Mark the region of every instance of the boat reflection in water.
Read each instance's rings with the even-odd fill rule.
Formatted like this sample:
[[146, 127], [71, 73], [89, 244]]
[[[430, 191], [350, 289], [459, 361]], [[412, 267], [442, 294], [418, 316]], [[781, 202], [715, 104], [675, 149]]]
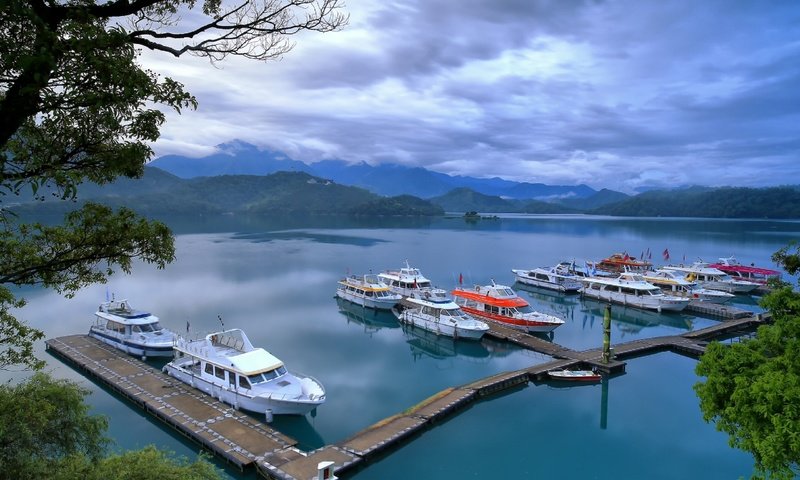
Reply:
[[408, 324], [403, 324], [402, 328], [414, 360], [429, 357], [439, 360], [451, 357], [465, 357], [473, 359], [483, 359], [487, 361], [497, 353], [499, 357], [507, 354], [513, 350], [500, 348], [496, 350], [492, 348], [494, 342], [489, 342], [485, 339], [465, 342], [445, 335], [438, 335], [434, 332]]
[[[676, 328], [683, 330], [691, 330], [693, 326], [693, 316], [676, 312], [659, 312], [617, 305], [613, 305], [611, 309], [611, 321], [624, 333], [638, 333], [643, 329], [649, 327], [664, 326]], [[585, 297], [583, 297], [583, 313], [590, 313], [602, 321], [608, 302], [600, 301]]]
[[339, 312], [346, 318], [348, 323], [352, 322], [363, 326], [365, 334], [371, 334], [378, 331], [383, 328], [399, 328], [400, 325], [397, 319], [390, 311], [367, 308], [349, 301], [336, 297], [336, 301], [339, 308]]

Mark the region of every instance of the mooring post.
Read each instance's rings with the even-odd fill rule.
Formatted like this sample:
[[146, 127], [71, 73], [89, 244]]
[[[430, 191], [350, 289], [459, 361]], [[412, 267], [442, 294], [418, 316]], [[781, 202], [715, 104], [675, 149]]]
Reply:
[[603, 340], [602, 361], [607, 364], [610, 362], [611, 358], [610, 337], [611, 323], [611, 305], [606, 305], [604, 316], [603, 329]]

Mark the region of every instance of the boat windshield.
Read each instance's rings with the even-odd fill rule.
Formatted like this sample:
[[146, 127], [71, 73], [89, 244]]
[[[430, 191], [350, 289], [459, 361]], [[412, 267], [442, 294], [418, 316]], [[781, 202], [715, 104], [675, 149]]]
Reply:
[[164, 329], [158, 322], [153, 323], [138, 325], [134, 325], [131, 330], [135, 333], [147, 333], [158, 332]]
[[261, 373], [250, 375], [247, 377], [251, 384], [254, 385], [266, 382], [272, 380], [281, 376], [287, 373], [285, 366], [281, 366], [276, 369]]
[[508, 308], [509, 312], [513, 314], [514, 311], [516, 311], [523, 314], [530, 313], [534, 313], [534, 312], [533, 308], [529, 305], [524, 305], [526, 306], [521, 306], [514, 308]]

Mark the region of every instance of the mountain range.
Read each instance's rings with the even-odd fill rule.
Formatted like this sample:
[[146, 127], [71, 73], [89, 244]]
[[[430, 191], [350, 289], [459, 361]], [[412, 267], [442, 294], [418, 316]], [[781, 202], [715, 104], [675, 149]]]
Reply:
[[[427, 199], [443, 195], [457, 188], [466, 188], [482, 194], [515, 200], [544, 200], [552, 202], [572, 201], [595, 196], [598, 192], [585, 184], [573, 186], [518, 182], [495, 178], [478, 178], [463, 176], [452, 176], [418, 167], [410, 167], [394, 164], [370, 165], [366, 163], [350, 164], [340, 160], [325, 160], [309, 165], [293, 159], [281, 152], [261, 150], [250, 144], [235, 141], [217, 146], [220, 152], [200, 158], [191, 158], [175, 155], [167, 155], [154, 160], [148, 164], [186, 179], [205, 176], [234, 175], [265, 175], [281, 171], [300, 171], [344, 185], [357, 186], [383, 196], [411, 195]], [[594, 203], [602, 203], [605, 195], [595, 199]], [[613, 192], [616, 196], [626, 198], [625, 193]], [[585, 208], [583, 204], [575, 204], [570, 208]]]

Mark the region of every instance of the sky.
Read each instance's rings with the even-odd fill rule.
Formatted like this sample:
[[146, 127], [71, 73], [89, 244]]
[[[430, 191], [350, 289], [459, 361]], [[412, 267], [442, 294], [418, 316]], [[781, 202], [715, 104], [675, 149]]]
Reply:
[[694, 0], [345, 0], [350, 23], [339, 32], [294, 35], [295, 48], [277, 61], [262, 62], [233, 57], [215, 66], [202, 59], [143, 51], [142, 65], [182, 83], [199, 101], [198, 109], [169, 114], [160, 139], [153, 146], [157, 156], [175, 154], [197, 157], [214, 153], [220, 145], [237, 139], [311, 164], [326, 159], [419, 166], [442, 173], [556, 185], [586, 184], [596, 189], [609, 188], [630, 193], [643, 189], [692, 185], [757, 187], [800, 183], [800, 1]]

